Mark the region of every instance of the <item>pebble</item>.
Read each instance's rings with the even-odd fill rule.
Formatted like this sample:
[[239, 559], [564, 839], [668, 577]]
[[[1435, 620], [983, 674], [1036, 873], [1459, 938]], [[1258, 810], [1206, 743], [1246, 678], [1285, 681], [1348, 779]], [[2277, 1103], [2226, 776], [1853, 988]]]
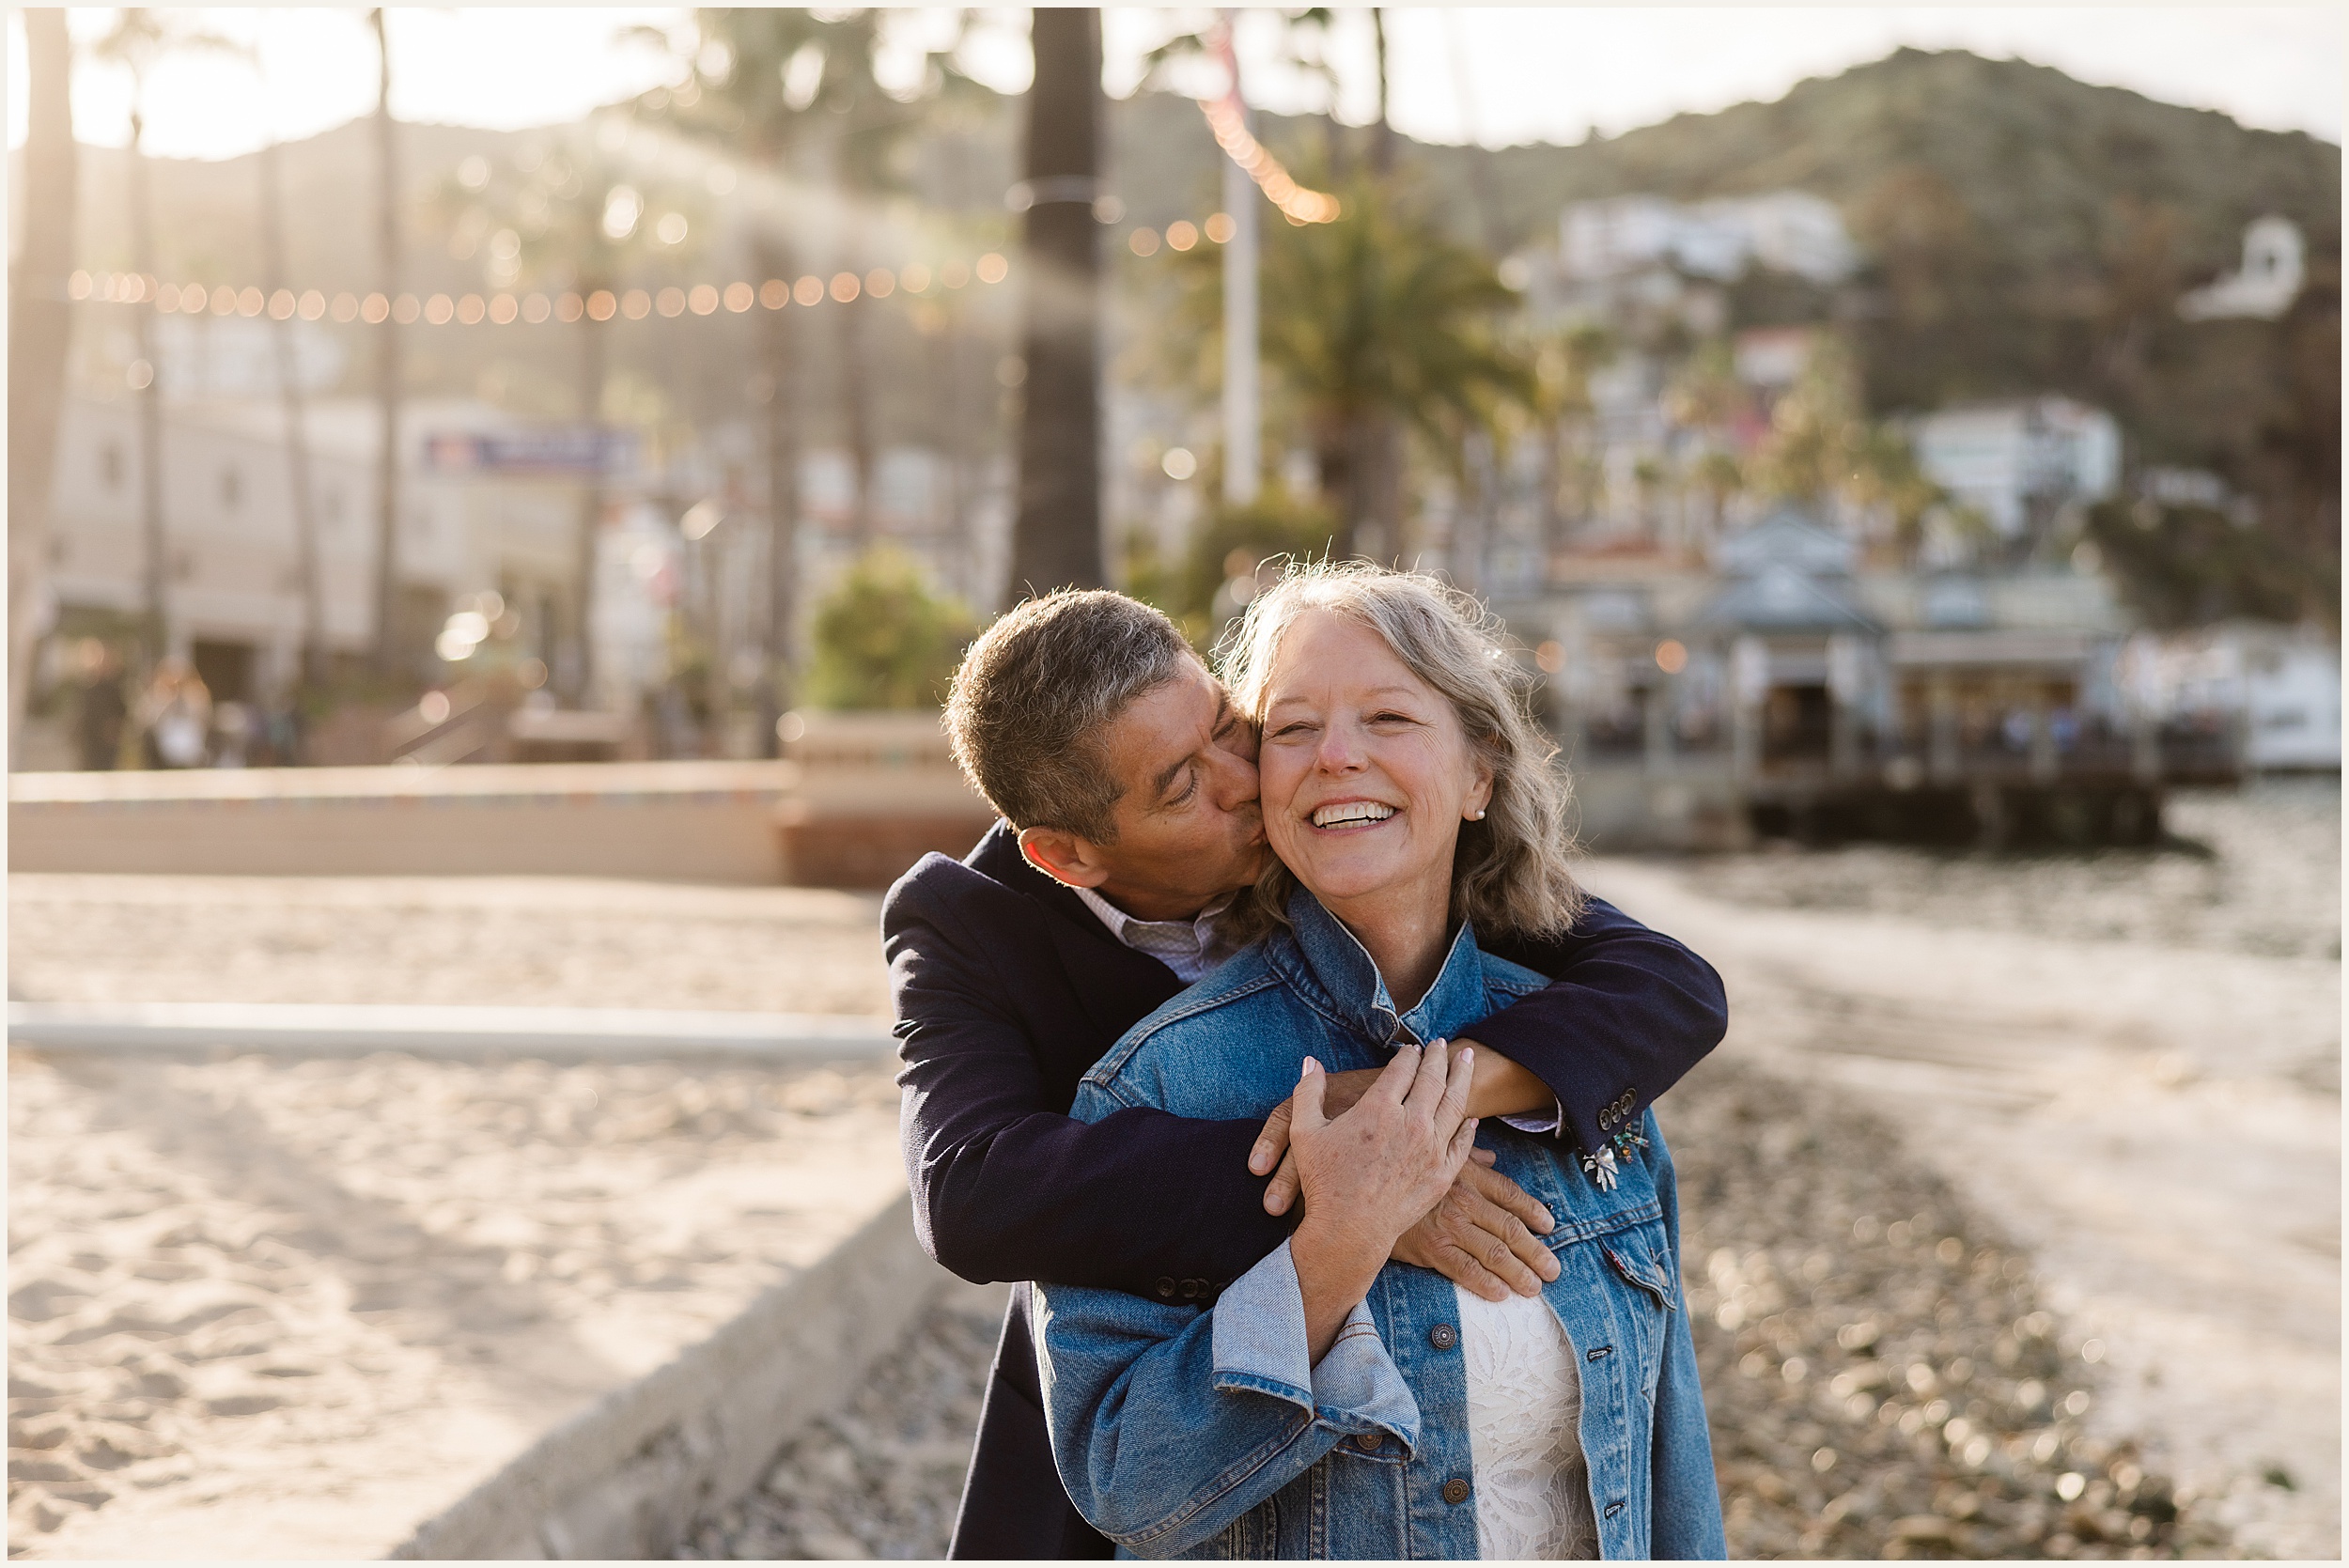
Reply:
[[2232, 1555], [2216, 1518], [2146, 1466], [2136, 1445], [2088, 1436], [2080, 1420], [2094, 1405], [2096, 1343], [2079, 1339], [2040, 1297], [2027, 1260], [1937, 1178], [1904, 1157], [1893, 1129], [1836, 1094], [1717, 1060], [1668, 1095], [1658, 1112], [1673, 1149], [1683, 1203], [1682, 1262], [1733, 1558], [2163, 1558]]
[[[1903, 1153], [1890, 1126], [1832, 1093], [1795, 1085], [1731, 1060], [1708, 1063], [1662, 1102], [1682, 1190], [1684, 1273], [1733, 1558], [2137, 1559], [2233, 1556], [2212, 1499], [2186, 1497], [2147, 1467], [2136, 1445], [2089, 1436], [2080, 1421], [2095, 1401], [2093, 1352], [2038, 1296], [2027, 1260]], [[995, 1337], [993, 1319], [943, 1311], [933, 1313], [851, 1406], [784, 1450], [752, 1497], [697, 1529], [682, 1556], [701, 1558], [940, 1557], [946, 1547]]]
[[901, 1351], [879, 1363], [854, 1401], [783, 1448], [754, 1492], [695, 1526], [676, 1556], [688, 1560], [938, 1559], [945, 1555], [977, 1425], [987, 1375], [1000, 1328], [1000, 1312], [973, 1307], [964, 1300], [934, 1308], [913, 1330]]

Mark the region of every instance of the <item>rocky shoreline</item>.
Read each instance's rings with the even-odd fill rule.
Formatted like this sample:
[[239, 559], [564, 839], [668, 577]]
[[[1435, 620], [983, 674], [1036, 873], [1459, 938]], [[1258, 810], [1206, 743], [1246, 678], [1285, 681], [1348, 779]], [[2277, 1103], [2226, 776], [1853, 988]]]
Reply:
[[1890, 1128], [1840, 1098], [1731, 1063], [1703, 1068], [1665, 1103], [1688, 1218], [1682, 1255], [1734, 1557], [2160, 1558], [2231, 1556], [2222, 1528], [2140, 1462], [2135, 1447], [2085, 1433], [2103, 1344], [2072, 1332], [2039, 1298], [2027, 1260], [1903, 1154]]
[[[2145, 1467], [2134, 1447], [2086, 1433], [2102, 1344], [2073, 1333], [2038, 1297], [2027, 1261], [1902, 1151], [1891, 1128], [1836, 1094], [1796, 1086], [1735, 1062], [1709, 1063], [1664, 1102], [1686, 1214], [1684, 1268], [1734, 1558], [2145, 1558], [2232, 1556], [2224, 1529], [2201, 1503]], [[753, 1495], [699, 1526], [683, 1556], [709, 1559], [942, 1556], [977, 1415], [995, 1325], [965, 1307], [936, 1312], [851, 1406], [786, 1448]]]

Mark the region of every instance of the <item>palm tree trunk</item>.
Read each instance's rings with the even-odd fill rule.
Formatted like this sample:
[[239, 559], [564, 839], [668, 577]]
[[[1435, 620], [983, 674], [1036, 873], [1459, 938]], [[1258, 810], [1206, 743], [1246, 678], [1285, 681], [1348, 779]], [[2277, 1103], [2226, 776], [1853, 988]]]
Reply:
[[[153, 312], [143, 308], [133, 315], [138, 361], [148, 367], [148, 383], [138, 392], [143, 562], [143, 654], [148, 668], [166, 654], [169, 632], [167, 613], [167, 539], [165, 531], [162, 413], [163, 384], [153, 340]], [[133, 263], [143, 275], [153, 271], [152, 214], [148, 172], [143, 147], [143, 113], [135, 106], [132, 117], [131, 161]]]
[[62, 8], [42, 8], [24, 10], [29, 82], [28, 129], [23, 165], [24, 239], [9, 290], [8, 410], [9, 456], [8, 477], [8, 561], [9, 750], [12, 756], [29, 690], [37, 600], [47, 570], [46, 551], [56, 433], [61, 411], [71, 320], [66, 283], [72, 262], [76, 223], [77, 170], [69, 96], [70, 45]]
[[1038, 8], [1032, 13], [1035, 72], [1029, 97], [1026, 179], [1034, 199], [1024, 216], [1024, 352], [1027, 370], [1021, 418], [1019, 505], [1012, 543], [1011, 582], [1014, 596], [1064, 586], [1095, 587], [1106, 581], [1100, 536], [1098, 439], [1099, 240], [1091, 204], [1098, 191], [1101, 54], [1098, 12], [1093, 9]]
[[[300, 679], [304, 687], [316, 689], [326, 677], [326, 651], [321, 560], [305, 427], [303, 391], [299, 381], [294, 318], [290, 316], [278, 322], [272, 334], [276, 371], [285, 422], [290, 491], [303, 614]], [[283, 212], [282, 145], [272, 139], [263, 149], [261, 162], [263, 225], [270, 289], [273, 293], [288, 287], [288, 260]]]
[[[1397, 420], [1387, 411], [1367, 409], [1359, 413], [1351, 440], [1356, 453], [1351, 475], [1355, 492], [1348, 498], [1348, 527], [1360, 526], [1363, 536], [1360, 541], [1377, 560], [1392, 562], [1402, 553], [1402, 433]], [[1372, 8], [1377, 71], [1377, 115], [1373, 128], [1370, 163], [1374, 179], [1383, 184], [1393, 175], [1396, 142], [1390, 119], [1390, 52], [1384, 8]]]
[[[398, 325], [389, 316], [378, 327], [378, 386], [380, 438], [375, 587], [375, 663], [380, 674], [391, 675], [397, 660], [397, 536], [399, 496], [399, 418], [402, 375]], [[387, 302], [398, 300], [401, 271], [398, 182], [395, 132], [389, 102], [391, 73], [384, 8], [376, 8], [369, 16], [379, 47], [379, 101], [375, 121], [379, 170], [378, 241], [381, 287]]]
[[1390, 62], [1384, 7], [1371, 9], [1377, 70], [1377, 94], [1371, 146], [1371, 166], [1375, 177], [1382, 179], [1392, 172], [1395, 153], [1393, 133], [1389, 117], [1390, 81]]
[[[851, 538], [859, 553], [872, 545], [876, 530], [874, 501], [877, 460], [872, 378], [868, 356], [872, 303], [861, 287], [856, 297], [838, 310], [843, 408], [854, 490], [851, 505]], [[846, 263], [851, 269], [860, 268], [866, 253], [863, 222], [852, 213], [846, 226]]]
[[[791, 699], [787, 674], [793, 655], [798, 590], [799, 481], [801, 456], [795, 341], [799, 312], [796, 307], [765, 311], [760, 345], [764, 362], [769, 541], [765, 657], [768, 701], [762, 711], [762, 747], [774, 744], [774, 722]], [[761, 246], [758, 255], [762, 274], [779, 278], [790, 275], [789, 259], [777, 247]]]
[[[582, 423], [597, 436], [595, 462], [583, 484], [574, 539], [574, 585], [571, 611], [571, 658], [567, 661], [566, 696], [575, 706], [586, 706], [592, 697], [595, 669], [593, 612], [595, 593], [597, 543], [605, 504], [601, 413], [608, 363], [607, 325], [590, 317], [582, 317], [580, 398]], [[582, 282], [581, 290], [583, 296], [609, 286], [600, 282]]]

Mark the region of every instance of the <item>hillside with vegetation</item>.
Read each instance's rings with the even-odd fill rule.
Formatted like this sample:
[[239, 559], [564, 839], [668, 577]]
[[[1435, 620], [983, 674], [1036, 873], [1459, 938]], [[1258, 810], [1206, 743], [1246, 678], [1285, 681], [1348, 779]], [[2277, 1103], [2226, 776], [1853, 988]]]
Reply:
[[[1851, 341], [1868, 412], [1877, 418], [1969, 400], [2056, 391], [2113, 411], [2126, 429], [2129, 464], [2210, 469], [2255, 503], [2256, 513], [2122, 505], [2094, 524], [2146, 611], [2166, 621], [2236, 613], [2339, 619], [2341, 148], [2310, 135], [2250, 130], [2217, 113], [2178, 107], [2021, 62], [1906, 49], [1783, 95], [1579, 144], [1486, 149], [1399, 142], [1398, 184], [1411, 205], [1454, 239], [1490, 256], [1555, 244], [1560, 209], [1573, 201], [1643, 192], [1687, 200], [1797, 187], [1836, 202], [1868, 260], [1859, 277], [1831, 292], [1755, 273], [1731, 291], [1732, 327], [1831, 321]], [[1003, 243], [1010, 226], [1002, 197], [1019, 164], [1014, 103], [966, 101], [906, 146], [886, 252], [927, 256]], [[1195, 103], [1148, 92], [1111, 104], [1109, 164], [1130, 227], [1202, 217], [1220, 204], [1219, 156]], [[324, 287], [364, 287], [375, 271], [364, 249], [372, 165], [360, 124], [287, 148], [296, 277]], [[751, 371], [723, 319], [628, 324], [614, 334], [614, 376], [680, 419], [739, 417]], [[256, 269], [253, 160], [159, 165], [155, 186], [163, 263], [177, 272], [250, 276]], [[572, 404], [568, 342], [420, 339], [411, 375], [417, 393], [481, 392], [558, 416]], [[475, 287], [480, 267], [436, 220], [431, 195], [471, 152], [498, 162], [540, 136], [408, 125], [411, 287]], [[2290, 217], [2310, 241], [2309, 286], [2281, 320], [2183, 321], [2177, 299], [2237, 263], [2245, 224], [2267, 212]], [[1314, 117], [1266, 116], [1260, 133], [1299, 174], [1345, 182], [1369, 163], [1369, 132]], [[128, 225], [121, 155], [86, 148], [81, 256], [96, 269], [126, 264]], [[878, 440], [924, 439], [939, 421], [933, 377], [878, 377]], [[731, 266], [767, 214], [703, 194], [695, 206], [698, 264]], [[980, 410], [992, 403], [991, 357], [1008, 347], [1008, 295], [963, 328], [987, 344], [957, 381], [957, 400]], [[908, 328], [871, 347], [893, 364], [926, 365], [927, 341]], [[114, 365], [119, 323], [93, 321], [81, 351]], [[830, 333], [809, 333], [803, 350], [820, 381], [841, 354]], [[811, 442], [835, 441], [836, 410], [822, 398], [805, 411]], [[357, 329], [339, 329], [356, 391], [369, 364]], [[1143, 289], [1122, 307], [1137, 333], [1161, 318]], [[1129, 293], [1144, 272], [1120, 257]]]
[[[1753, 276], [1732, 292], [1733, 326], [1836, 321], [1857, 349], [1870, 411], [1884, 415], [1979, 399], [2056, 391], [2113, 411], [2125, 429], [2130, 465], [2210, 469], [2255, 504], [2235, 516], [2143, 505], [2109, 507], [2093, 524], [2143, 610], [2164, 623], [2239, 613], [2339, 621], [2341, 147], [2305, 133], [2248, 130], [2222, 114], [2171, 105], [2027, 63], [1903, 49], [1881, 60], [1798, 85], [1778, 101], [1692, 116], [1574, 147], [1408, 147], [1423, 195], [1455, 233], [1499, 249], [1555, 243], [1557, 214], [1566, 203], [1643, 192], [1688, 201], [1796, 187], [1837, 203], [1868, 262], [1853, 284], [1831, 292]], [[2282, 319], [2182, 320], [2178, 298], [2237, 265], [2245, 225], [2269, 212], [2291, 218], [2310, 243], [2307, 287]], [[1290, 126], [1290, 146], [1310, 145], [1302, 126]]]

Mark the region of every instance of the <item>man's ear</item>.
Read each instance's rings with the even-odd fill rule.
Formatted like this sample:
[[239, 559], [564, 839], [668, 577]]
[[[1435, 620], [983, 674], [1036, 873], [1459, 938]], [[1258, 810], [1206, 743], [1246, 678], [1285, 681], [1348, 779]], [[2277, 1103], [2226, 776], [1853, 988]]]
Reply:
[[1058, 829], [1033, 827], [1020, 831], [1018, 841], [1024, 858], [1032, 866], [1066, 886], [1089, 889], [1097, 887], [1109, 877], [1109, 868], [1099, 858], [1093, 845], [1081, 836]]

